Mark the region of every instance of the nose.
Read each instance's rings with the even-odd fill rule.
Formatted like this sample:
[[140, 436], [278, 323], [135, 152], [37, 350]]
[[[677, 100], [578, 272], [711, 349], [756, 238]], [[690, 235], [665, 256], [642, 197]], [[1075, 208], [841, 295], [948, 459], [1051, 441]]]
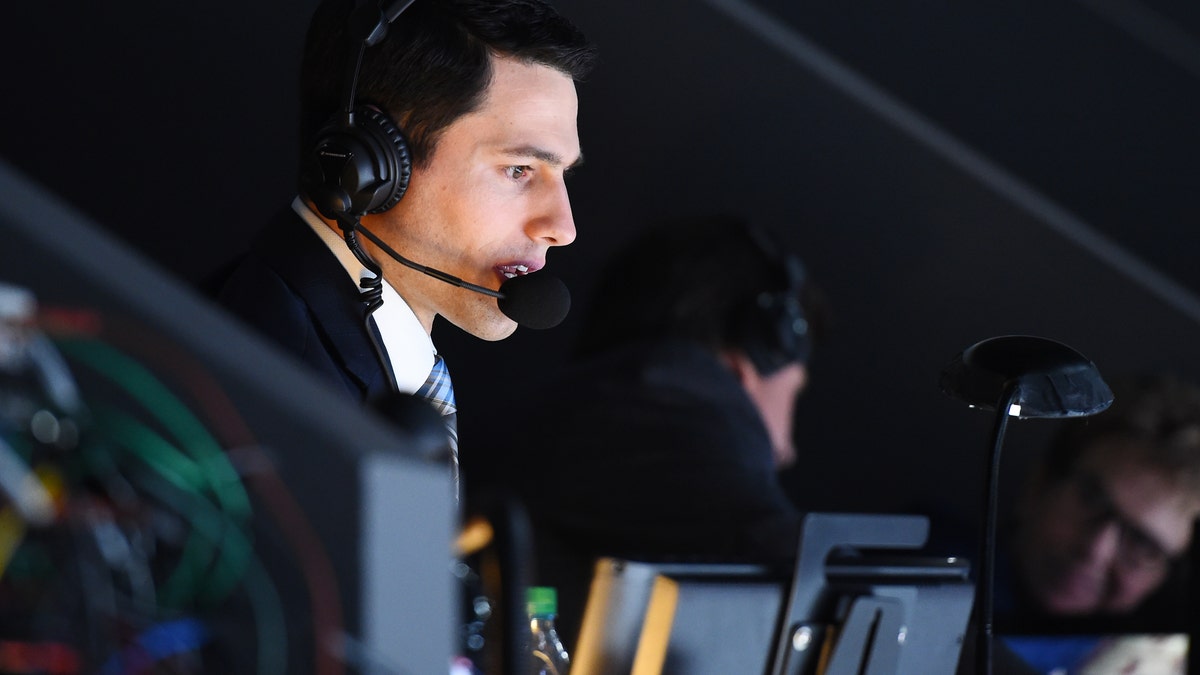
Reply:
[[549, 246], [566, 246], [576, 239], [576, 230], [566, 184], [560, 178], [549, 186], [538, 211], [530, 221], [527, 230], [528, 236], [533, 239], [546, 242]]
[[1086, 540], [1083, 551], [1088, 561], [1095, 565], [1102, 566], [1107, 566], [1115, 559], [1120, 545], [1121, 534], [1119, 524], [1114, 521], [1109, 520], [1095, 528], [1095, 529]]

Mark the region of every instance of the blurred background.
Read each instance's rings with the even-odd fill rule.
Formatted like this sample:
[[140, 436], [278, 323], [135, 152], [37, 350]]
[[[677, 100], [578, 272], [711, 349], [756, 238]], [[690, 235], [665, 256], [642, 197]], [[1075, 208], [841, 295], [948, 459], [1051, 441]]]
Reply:
[[[990, 336], [1029, 333], [1065, 342], [1093, 360], [1103, 373], [1163, 371], [1200, 376], [1200, 265], [1196, 265], [1200, 135], [1200, 7], [1181, 0], [1043, 0], [1032, 2], [661, 0], [651, 3], [560, 0], [556, 4], [600, 46], [601, 65], [580, 87], [580, 134], [587, 159], [570, 183], [579, 239], [548, 262], [573, 290], [576, 310], [560, 328], [482, 344], [442, 324], [434, 337], [454, 368], [464, 442], [487, 443], [490, 401], [532, 388], [561, 364], [588, 296], [606, 282], [595, 273], [605, 256], [643, 225], [660, 216], [720, 212], [742, 214], [782, 232], [831, 301], [834, 321], [831, 343], [817, 354], [796, 425], [801, 461], [785, 476], [791, 495], [802, 507], [827, 510], [946, 512], [971, 520], [979, 504], [991, 417], [952, 401], [938, 389], [938, 373], [961, 349]], [[192, 4], [133, 0], [123, 3], [17, 3], [6, 6], [0, 28], [5, 94], [0, 156], [169, 274], [195, 285], [242, 250], [257, 229], [292, 198], [297, 149], [294, 97], [300, 48], [313, 0]], [[1014, 473], [1054, 423], [1035, 421], [1010, 425], [1004, 471]]]

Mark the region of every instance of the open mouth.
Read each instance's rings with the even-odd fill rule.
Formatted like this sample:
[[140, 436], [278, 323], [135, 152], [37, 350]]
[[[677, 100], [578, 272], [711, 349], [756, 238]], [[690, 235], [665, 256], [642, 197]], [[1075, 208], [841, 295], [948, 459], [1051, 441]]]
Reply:
[[533, 271], [531, 268], [523, 264], [519, 264], [515, 265], [502, 265], [497, 268], [500, 273], [505, 277], [509, 279], [527, 274]]

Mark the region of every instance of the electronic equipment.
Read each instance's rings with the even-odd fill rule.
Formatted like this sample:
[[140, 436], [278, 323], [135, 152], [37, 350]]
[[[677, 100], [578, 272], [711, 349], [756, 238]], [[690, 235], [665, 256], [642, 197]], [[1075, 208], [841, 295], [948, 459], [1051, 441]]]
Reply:
[[954, 675], [975, 594], [967, 563], [960, 559], [921, 556], [917, 550], [925, 543], [929, 524], [920, 516], [809, 514], [805, 519], [798, 560], [792, 571], [761, 565], [667, 564], [605, 559], [598, 560], [571, 673], [578, 675], [606, 675], [614, 673], [712, 675], [737, 672], [771, 675]]
[[[0, 497], [7, 566], [0, 569], [8, 598], [29, 596], [26, 605], [7, 601], [0, 620], [4, 653], [59, 660], [61, 672], [119, 672], [124, 659], [172, 659], [179, 672], [282, 673], [445, 672], [454, 648], [456, 592], [450, 568], [456, 509], [452, 481], [436, 440], [408, 433], [359, 408], [185, 286], [108, 237], [81, 215], [0, 161], [0, 226], [6, 237], [0, 252], [0, 282], [25, 290], [37, 304], [37, 321], [30, 325], [53, 343], [78, 390], [81, 411], [38, 416], [40, 427], [5, 427], [5, 441], [58, 504], [47, 522], [36, 519], [38, 500], [29, 501], [24, 516], [7, 508], [13, 501]], [[184, 640], [184, 653], [162, 651]], [[65, 433], [64, 422], [77, 423], [77, 432]]]

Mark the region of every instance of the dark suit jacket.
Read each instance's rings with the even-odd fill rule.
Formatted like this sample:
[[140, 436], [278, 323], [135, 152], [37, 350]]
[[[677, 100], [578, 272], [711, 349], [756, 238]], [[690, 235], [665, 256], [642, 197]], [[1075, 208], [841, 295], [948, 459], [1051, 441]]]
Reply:
[[537, 580], [559, 589], [560, 630], [573, 641], [596, 555], [658, 561], [787, 562], [797, 551], [800, 517], [777, 481], [769, 436], [760, 415], [734, 375], [703, 347], [683, 341], [633, 345], [572, 368], [543, 390], [522, 392], [479, 454], [462, 455], [469, 502], [473, 490], [510, 489], [524, 503], [535, 531]]
[[389, 382], [365, 324], [366, 306], [344, 268], [310, 227], [289, 208], [274, 219], [255, 240], [251, 249], [232, 270], [218, 292], [217, 301], [244, 321], [300, 359], [356, 401], [367, 401], [388, 392]]
[[496, 443], [482, 460], [495, 462], [485, 473], [519, 489], [532, 514], [598, 555], [752, 558], [791, 557], [795, 552], [800, 516], [778, 483], [769, 436], [759, 413], [736, 378], [704, 348], [684, 341], [639, 345], [606, 355], [565, 373], [542, 392], [526, 392], [509, 419], [513, 439], [500, 438], [501, 429], [495, 429]]

